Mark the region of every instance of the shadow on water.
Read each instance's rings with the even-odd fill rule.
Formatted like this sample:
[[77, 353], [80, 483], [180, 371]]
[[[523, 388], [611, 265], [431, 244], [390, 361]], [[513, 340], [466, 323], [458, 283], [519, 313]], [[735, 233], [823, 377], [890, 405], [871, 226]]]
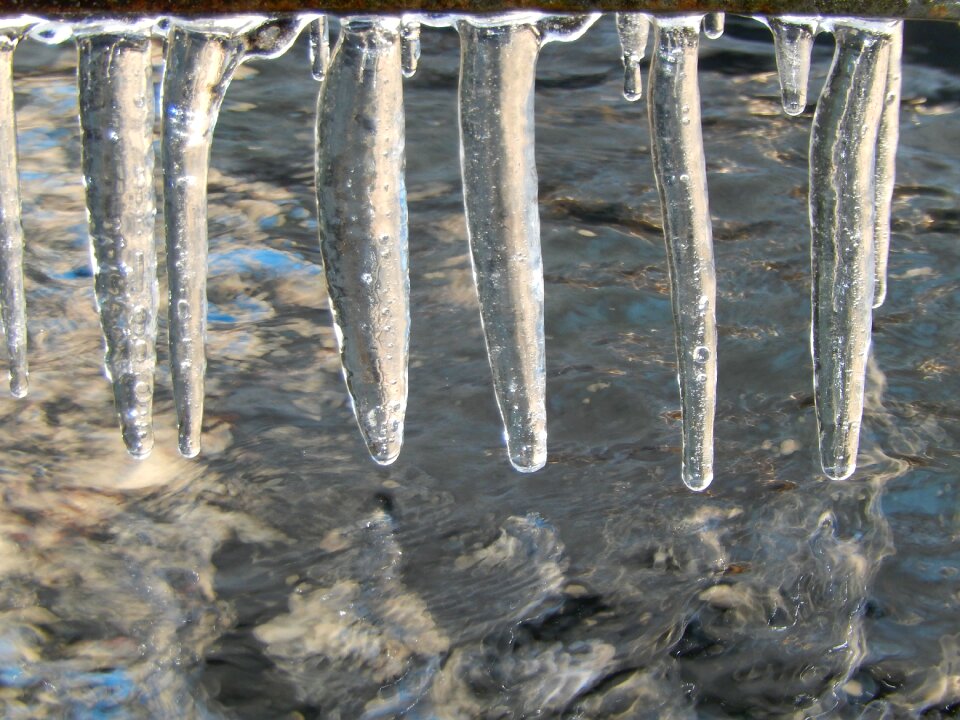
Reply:
[[[210, 335], [204, 454], [196, 462], [178, 458], [162, 327], [154, 455], [141, 463], [127, 458], [115, 427], [89, 279], [71, 50], [24, 45], [16, 60], [33, 385], [27, 401], [0, 400], [3, 486], [0, 508], [0, 701], [3, 717], [498, 718], [946, 717], [960, 702], [958, 497], [960, 398], [956, 226], [942, 220], [960, 205], [960, 127], [956, 97], [960, 76], [911, 61], [906, 67], [889, 299], [877, 314], [859, 471], [847, 483], [826, 482], [817, 471], [809, 353], [809, 268], [806, 157], [810, 118], [782, 115], [769, 42], [735, 36], [703, 43], [701, 89], [717, 261], [720, 371], [716, 481], [703, 495], [684, 490], [679, 475], [679, 412], [665, 262], [644, 107], [622, 101], [614, 23], [607, 17], [578, 44], [546, 47], [540, 64], [537, 127], [547, 306], [550, 459], [542, 473], [520, 477], [506, 463], [485, 357], [466, 246], [457, 160], [455, 87], [458, 40], [453, 32], [424, 31], [422, 72], [406, 84], [413, 324], [406, 448], [395, 466], [380, 469], [367, 459], [345, 395], [319, 267], [311, 183], [314, 94], [303, 45], [279, 60], [241, 67], [226, 100], [214, 144], [210, 186]], [[826, 74], [829, 53], [816, 52], [813, 92]]]

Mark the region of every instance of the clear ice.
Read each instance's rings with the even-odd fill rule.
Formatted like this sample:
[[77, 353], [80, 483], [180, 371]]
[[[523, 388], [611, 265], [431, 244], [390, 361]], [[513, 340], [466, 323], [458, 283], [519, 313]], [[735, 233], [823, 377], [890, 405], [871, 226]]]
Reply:
[[648, 40], [651, 21], [649, 17], [641, 13], [621, 12], [616, 15], [617, 28], [622, 51], [622, 61], [624, 68], [624, 87], [623, 92], [625, 99], [632, 102], [640, 99], [642, 95], [642, 72], [641, 63], [644, 57]]
[[[204, 394], [207, 248], [206, 185], [212, 135], [227, 87], [238, 65], [250, 56], [273, 57], [287, 50], [303, 27], [310, 24], [310, 66], [318, 81], [316, 172], [320, 245], [347, 386], [365, 442], [377, 463], [388, 464], [400, 453], [407, 399], [409, 296], [402, 78], [415, 74], [420, 56], [420, 25], [454, 26], [461, 37], [459, 108], [462, 180], [471, 257], [488, 355], [511, 464], [526, 473], [546, 463], [544, 298], [534, 141], [534, 89], [537, 58], [543, 43], [579, 38], [599, 16], [515, 12], [485, 16], [417, 14], [345, 17], [331, 56], [328, 17], [314, 14], [278, 19], [256, 15], [168, 20], [163, 85], [161, 145], [168, 270], [171, 371], [182, 455], [199, 453]], [[84, 171], [97, 301], [106, 345], [106, 361], [125, 443], [135, 457], [149, 454], [158, 302], [154, 219], [150, 35], [157, 30], [153, 20], [49, 22], [23, 16], [0, 20], [0, 312], [10, 359], [10, 389], [16, 397], [27, 393], [26, 320], [11, 58], [23, 33], [50, 44], [76, 38]], [[822, 463], [828, 476], [845, 479], [855, 469], [873, 308], [884, 301], [899, 115], [903, 22], [771, 15], [757, 18], [773, 32], [784, 110], [793, 116], [805, 111], [812, 42], [821, 29], [835, 34], [837, 51], [814, 117], [810, 148], [814, 384]], [[717, 361], [715, 278], [697, 78], [699, 31], [714, 39], [723, 33], [724, 13], [664, 15], [617, 13], [627, 100], [642, 96], [641, 68], [652, 24], [655, 32], [650, 68], [648, 107], [654, 171], [661, 202], [675, 327], [683, 428], [683, 481], [694, 490], [706, 489], [712, 478]]]
[[163, 88], [162, 157], [169, 294], [169, 324], [171, 371], [179, 429], [179, 450], [186, 457], [195, 457], [200, 451], [204, 393], [206, 316], [207, 226], [207, 178], [212, 137], [224, 95], [238, 65], [249, 57], [277, 57], [293, 43], [308, 18], [269, 19], [253, 15], [211, 20], [172, 20], [167, 39]]
[[722, 12], [712, 12], [706, 14], [703, 19], [703, 33], [710, 39], [718, 39], [723, 35], [725, 22], [725, 14]]
[[330, 59], [329, 34], [329, 22], [328, 17], [324, 15], [314, 19], [309, 25], [309, 47], [311, 70], [314, 80], [323, 81]]
[[404, 77], [412, 77], [417, 71], [421, 51], [420, 30], [420, 23], [414, 19], [404, 18], [401, 27], [401, 38], [402, 70]]
[[799, 115], [805, 110], [807, 103], [807, 89], [812, 50], [815, 36], [819, 27], [819, 19], [810, 17], [790, 16], [774, 16], [757, 18], [769, 26], [774, 38], [774, 47], [780, 82], [782, 104], [785, 112], [790, 115]]
[[528, 12], [485, 18], [468, 17], [457, 23], [461, 44], [459, 103], [461, 164], [468, 235], [484, 333], [498, 406], [502, 417], [510, 462], [520, 472], [533, 472], [545, 466], [547, 454], [543, 271], [541, 258], [537, 176], [534, 152], [534, 88], [537, 56], [542, 45], [552, 40], [575, 40], [596, 20], [596, 16], [551, 17]]
[[409, 329], [409, 297], [406, 194], [404, 172], [405, 125], [403, 108], [401, 23], [397, 17], [343, 18], [340, 35], [320, 90], [317, 107], [316, 178], [320, 246], [344, 374], [358, 423], [372, 458], [381, 465], [394, 462], [401, 449], [406, 408]]
[[716, 402], [717, 344], [715, 313], [716, 287], [705, 163], [701, 130], [697, 61], [701, 14], [657, 18], [648, 94], [651, 145], [656, 181], [660, 195], [664, 233], [667, 247], [672, 309], [674, 317], [683, 428], [682, 479], [693, 490], [704, 490], [713, 479], [713, 428]]
[[106, 347], [105, 367], [112, 384], [122, 435], [128, 451], [135, 457], [147, 457], [153, 446], [152, 412], [158, 303], [157, 256], [154, 234], [155, 205], [153, 172], [154, 164], [153, 134], [154, 114], [151, 50], [152, 21], [138, 23], [86, 23], [77, 25], [79, 110], [82, 138], [82, 157], [96, 298]]
[[822, 468], [829, 477], [843, 480], [855, 471], [862, 413], [866, 365], [870, 347], [875, 284], [874, 231], [876, 213], [875, 176], [878, 135], [887, 92], [889, 60], [899, 26], [895, 21], [848, 20], [833, 20], [828, 26], [836, 38], [836, 52], [814, 115], [810, 149], [810, 210], [812, 245], [812, 344], [815, 396]]
[[5, 334], [9, 363], [9, 385], [11, 394], [18, 398], [26, 397], [28, 390], [27, 334], [26, 307], [23, 273], [23, 238], [17, 154], [17, 139], [12, 70], [12, 62], [15, 49], [22, 36], [35, 22], [33, 18], [20, 17], [0, 20], [0, 320]]
[[877, 140], [875, 183], [876, 211], [874, 232], [875, 270], [874, 308], [881, 306], [885, 300], [887, 289], [887, 271], [890, 237], [891, 208], [895, 177], [896, 154], [898, 145], [901, 83], [901, 70], [903, 35], [903, 24], [901, 20], [892, 28], [884, 103]]

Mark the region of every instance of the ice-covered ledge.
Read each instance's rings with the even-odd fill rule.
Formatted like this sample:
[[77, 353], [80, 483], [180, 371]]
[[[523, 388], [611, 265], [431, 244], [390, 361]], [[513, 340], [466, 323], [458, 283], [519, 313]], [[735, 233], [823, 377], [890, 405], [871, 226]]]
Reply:
[[119, 14], [172, 14], [181, 15], [251, 13], [263, 14], [311, 12], [343, 13], [444, 12], [489, 13], [513, 10], [538, 10], [549, 12], [627, 11], [658, 13], [710, 12], [717, 11], [748, 15], [804, 14], [826, 16], [890, 17], [931, 20], [960, 20], [960, 2], [956, 0], [636, 0], [325, 0], [318, 2], [299, 0], [214, 0], [204, 3], [186, 0], [13, 0], [5, 5], [4, 14], [30, 13], [71, 16], [88, 15], [92, 13]]

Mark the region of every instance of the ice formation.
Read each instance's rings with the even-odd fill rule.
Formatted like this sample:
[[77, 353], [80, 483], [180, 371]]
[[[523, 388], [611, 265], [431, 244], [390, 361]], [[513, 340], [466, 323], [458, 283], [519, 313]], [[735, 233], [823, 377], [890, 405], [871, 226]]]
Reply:
[[291, 45], [309, 18], [273, 19], [243, 16], [235, 18], [172, 20], [167, 38], [163, 84], [161, 157], [162, 161], [169, 300], [170, 363], [179, 430], [179, 450], [186, 458], [200, 453], [204, 392], [206, 316], [207, 226], [207, 177], [213, 133], [225, 93], [236, 68], [248, 57], [276, 57]]
[[317, 110], [316, 184], [321, 250], [344, 374], [360, 429], [373, 459], [382, 465], [396, 460], [402, 444], [406, 408], [409, 325], [409, 293], [403, 109], [401, 21], [397, 18], [346, 18], [319, 94]]
[[[316, 184], [320, 245], [347, 386], [364, 439], [376, 462], [391, 463], [401, 451], [407, 396], [409, 305], [403, 80], [418, 70], [421, 24], [455, 26], [461, 40], [459, 107], [462, 178], [470, 250], [489, 360], [511, 463], [521, 472], [535, 471], [546, 463], [544, 296], [534, 145], [534, 83], [538, 51], [548, 41], [578, 39], [599, 16], [518, 12], [487, 16], [449, 15], [361, 16], [341, 18], [337, 44], [331, 55], [327, 16], [272, 17], [250, 16], [45, 23], [25, 16], [0, 20], [0, 313], [8, 347], [11, 393], [20, 397], [27, 392], [26, 328], [11, 56], [24, 32], [47, 43], [76, 39], [83, 156], [96, 294], [106, 345], [106, 371], [111, 379], [124, 440], [135, 457], [149, 454], [158, 301], [154, 228], [151, 35], [166, 33], [161, 140], [172, 381], [183, 455], [195, 456], [200, 449], [205, 359], [207, 244], [206, 183], [212, 136], [224, 95], [237, 66], [248, 57], [278, 56], [310, 25], [310, 71], [321, 82], [317, 106]], [[817, 32], [833, 32], [837, 51], [813, 119], [810, 152], [814, 385], [823, 469], [832, 478], [846, 478], [855, 468], [872, 309], [884, 301], [900, 97], [901, 21], [801, 16], [759, 16], [773, 33], [784, 111], [795, 116], [806, 111], [811, 49]], [[649, 32], [654, 29], [649, 68], [648, 107], [654, 173], [661, 201], [675, 329], [683, 429], [682, 480], [699, 491], [713, 478], [713, 439], [717, 370], [714, 267], [697, 74], [699, 32], [715, 38], [723, 33], [724, 13], [665, 15], [618, 13], [626, 99], [638, 100]]]
[[21, 212], [17, 155], [17, 139], [14, 100], [12, 65], [14, 51], [20, 39], [36, 21], [29, 17], [0, 18], [0, 317], [5, 335], [9, 362], [9, 385], [11, 394], [19, 399], [27, 395], [28, 389], [27, 335], [26, 310], [23, 273], [23, 234], [20, 217]]
[[810, 212], [812, 243], [812, 343], [815, 396], [823, 472], [835, 479], [847, 478], [855, 469], [862, 413], [866, 365], [870, 347], [876, 273], [874, 238], [877, 209], [875, 182], [878, 134], [884, 109], [891, 50], [900, 28], [898, 21], [834, 20], [829, 25], [837, 41], [833, 63], [819, 100], [813, 122], [810, 150]]
[[81, 23], [74, 28], [78, 51], [78, 90], [84, 176], [96, 297], [106, 347], [105, 370], [112, 383], [123, 438], [129, 452], [136, 457], [148, 456], [153, 446], [152, 412], [158, 303], [157, 252], [154, 236], [155, 213], [153, 128], [154, 112], [151, 49], [152, 22], [129, 22]]
[[511, 464], [522, 473], [540, 469], [546, 463], [546, 422], [543, 272], [541, 259], [537, 180], [534, 152], [534, 88], [537, 56], [542, 45], [552, 40], [575, 40], [596, 20], [596, 16], [544, 17], [537, 14], [514, 14], [493, 18], [467, 18], [457, 23], [461, 44], [459, 107], [462, 175], [469, 242], [488, 355]]

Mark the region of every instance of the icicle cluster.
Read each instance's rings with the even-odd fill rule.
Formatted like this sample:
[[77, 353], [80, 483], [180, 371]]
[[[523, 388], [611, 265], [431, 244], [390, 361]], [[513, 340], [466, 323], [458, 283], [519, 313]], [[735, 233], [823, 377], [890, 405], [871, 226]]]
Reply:
[[[150, 38], [160, 32], [167, 38], [163, 81], [161, 158], [168, 267], [171, 364], [181, 454], [191, 457], [200, 451], [205, 355], [207, 231], [206, 186], [212, 137], [224, 95], [236, 69], [246, 58], [279, 56], [309, 24], [311, 73], [318, 80], [316, 170], [319, 241], [345, 378], [362, 435], [374, 460], [385, 465], [397, 459], [403, 441], [410, 322], [402, 80], [418, 70], [421, 24], [455, 27], [461, 38], [459, 102], [462, 178], [470, 249], [486, 344], [510, 461], [522, 473], [540, 469], [547, 457], [543, 278], [534, 147], [536, 61], [545, 42], [577, 40], [599, 15], [560, 16], [517, 12], [493, 16], [359, 16], [342, 18], [336, 47], [330, 51], [328, 17], [239, 17], [47, 23], [26, 16], [0, 20], [0, 312], [10, 357], [10, 391], [19, 398], [27, 393], [26, 328], [11, 56], [26, 32], [47, 43], [76, 39], [84, 171], [97, 302], [122, 435], [131, 454], [142, 458], [153, 447], [151, 419], [158, 301], [154, 217]], [[833, 478], [847, 478], [855, 468], [872, 309], [883, 302], [898, 125], [902, 22], [782, 16], [757, 18], [772, 31], [785, 113], [798, 115], [807, 109], [807, 79], [815, 34], [823, 30], [836, 36], [836, 55], [814, 114], [810, 151], [814, 387], [823, 471]], [[723, 33], [724, 13], [657, 16], [618, 13], [626, 100], [642, 97], [642, 66], [652, 29], [648, 106], [654, 174], [661, 201], [674, 321], [683, 430], [682, 479], [693, 490], [703, 490], [713, 479], [713, 436], [717, 376], [716, 287], [697, 73], [699, 33], [715, 39]]]

